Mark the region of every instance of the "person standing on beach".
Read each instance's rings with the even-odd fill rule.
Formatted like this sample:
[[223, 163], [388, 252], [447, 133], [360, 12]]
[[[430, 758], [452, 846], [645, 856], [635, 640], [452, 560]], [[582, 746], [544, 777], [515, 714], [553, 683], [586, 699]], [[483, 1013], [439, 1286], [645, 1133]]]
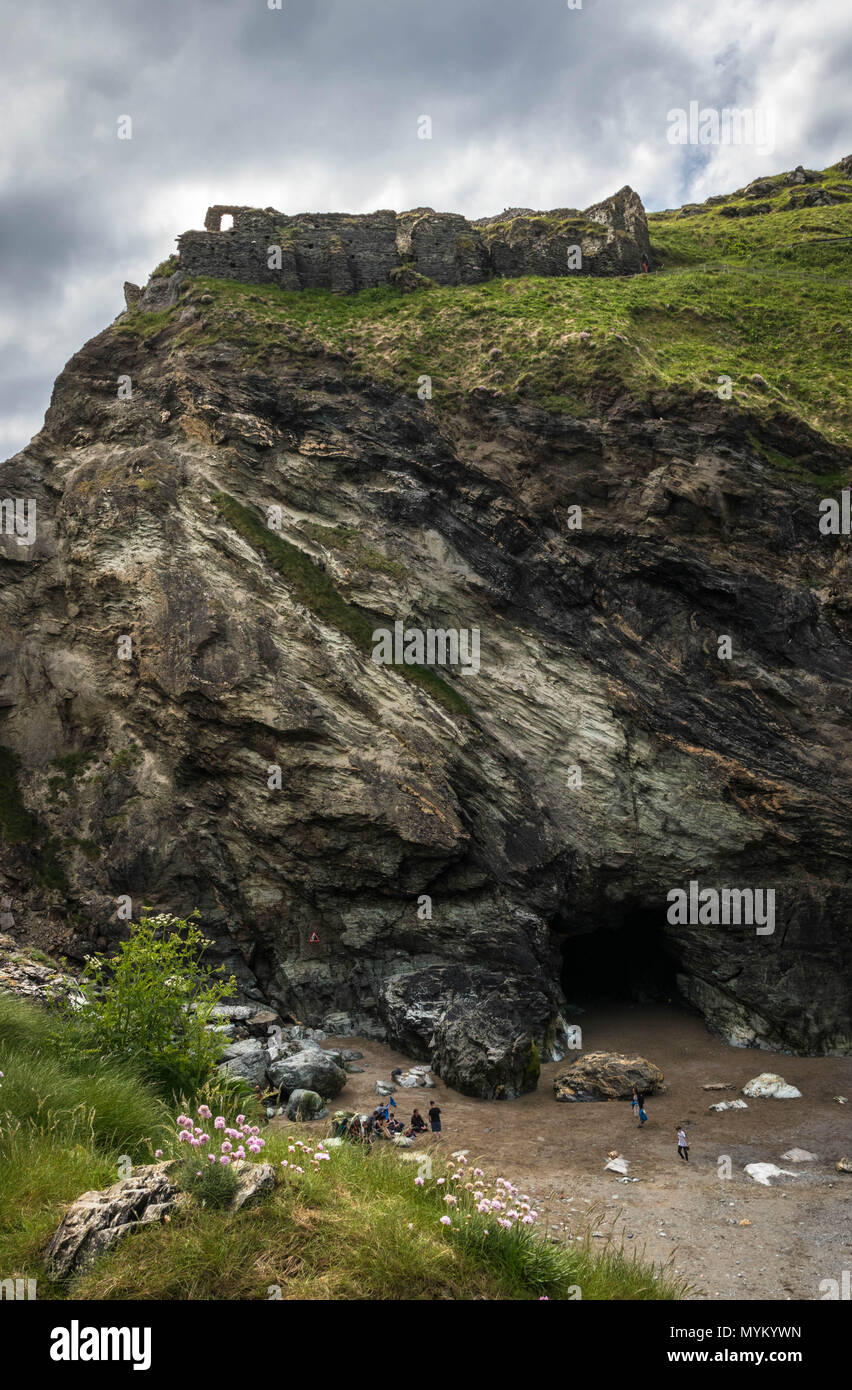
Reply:
[[683, 1160], [689, 1162], [689, 1146], [687, 1136], [684, 1128], [682, 1125], [677, 1128], [677, 1149], [679, 1157]]
[[441, 1111], [434, 1100], [428, 1111], [428, 1117], [432, 1133], [440, 1134], [442, 1130], [441, 1117]]
[[631, 1106], [632, 1113], [635, 1119], [636, 1117], [638, 1106], [638, 1095], [636, 1085], [632, 1089]]
[[639, 1123], [640, 1129], [647, 1121], [647, 1115], [644, 1107], [645, 1103], [645, 1097], [643, 1092], [636, 1092], [636, 1101], [638, 1109]]

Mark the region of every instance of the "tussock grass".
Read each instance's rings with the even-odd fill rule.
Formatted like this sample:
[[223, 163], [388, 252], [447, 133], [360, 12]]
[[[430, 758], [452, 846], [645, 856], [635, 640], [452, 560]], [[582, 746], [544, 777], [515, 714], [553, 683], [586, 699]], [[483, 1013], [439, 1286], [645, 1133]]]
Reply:
[[118, 1158], [125, 1154], [134, 1162], [150, 1161], [151, 1149], [170, 1132], [169, 1114], [163, 1102], [144, 1084], [135, 1068], [94, 1058], [81, 1058], [68, 1048], [68, 1032], [45, 1010], [30, 1002], [0, 993], [0, 1070], [4, 1074], [0, 1089], [0, 1270], [43, 1277], [40, 1258], [41, 1249], [58, 1224], [65, 1207], [85, 1190], [107, 1186], [119, 1178]]

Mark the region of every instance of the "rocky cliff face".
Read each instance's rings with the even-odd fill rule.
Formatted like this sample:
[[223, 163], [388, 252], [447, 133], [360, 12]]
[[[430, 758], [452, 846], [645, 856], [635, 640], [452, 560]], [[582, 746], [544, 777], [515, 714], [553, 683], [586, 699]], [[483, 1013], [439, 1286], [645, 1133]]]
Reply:
[[[354, 376], [344, 354], [291, 352], [283, 340], [261, 360], [247, 356], [239, 338], [204, 341], [205, 296], [177, 276], [168, 315], [113, 325], [78, 352], [58, 379], [42, 433], [1, 471], [0, 497], [36, 502], [35, 535], [0, 536], [0, 811], [5, 930], [77, 957], [125, 932], [117, 899], [185, 915], [195, 907], [242, 990], [307, 1023], [368, 1029], [433, 1063], [445, 1080], [475, 1094], [510, 1096], [535, 1084], [539, 1060], [564, 1054], [566, 1006], [596, 960], [601, 988], [622, 973], [652, 978], [668, 959], [686, 998], [734, 1040], [805, 1051], [849, 1051], [849, 654], [848, 537], [820, 536], [814, 488], [769, 464], [745, 422], [709, 395], [643, 407], [615, 389], [582, 421], [482, 391], [450, 410]], [[404, 628], [480, 630], [479, 671], [382, 665], [371, 659], [372, 630]], [[667, 921], [669, 891], [699, 885], [775, 891], [775, 929]], [[849, 454], [779, 416], [775, 448], [819, 460], [823, 473], [849, 469]], [[721, 636], [732, 638], [732, 659], [719, 659]]]
[[[222, 277], [250, 283], [274, 283], [286, 290], [324, 288], [342, 293], [381, 286], [400, 277], [422, 276], [440, 284], [476, 284], [494, 275], [613, 275], [639, 272], [652, 259], [645, 212], [638, 195], [628, 187], [584, 212], [566, 207], [541, 214], [528, 209], [511, 209], [499, 216], [471, 222], [459, 214], [442, 214], [426, 207], [399, 214], [387, 210], [365, 215], [325, 214], [288, 215], [274, 210], [218, 205], [207, 210], [204, 232], [188, 231], [178, 239], [180, 269], [189, 274]], [[220, 231], [223, 216], [230, 215], [234, 226]]]

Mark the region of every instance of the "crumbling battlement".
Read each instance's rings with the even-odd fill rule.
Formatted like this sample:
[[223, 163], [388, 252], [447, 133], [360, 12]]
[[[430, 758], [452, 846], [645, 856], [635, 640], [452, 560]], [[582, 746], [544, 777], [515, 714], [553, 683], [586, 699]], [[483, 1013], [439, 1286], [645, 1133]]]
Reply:
[[[178, 238], [180, 269], [187, 273], [254, 283], [275, 283], [286, 289], [323, 288], [345, 293], [392, 283], [418, 284], [414, 273], [441, 284], [473, 284], [494, 277], [634, 274], [652, 262], [646, 218], [641, 199], [627, 186], [612, 197], [583, 211], [564, 207], [546, 213], [510, 208], [504, 214], [472, 222], [460, 215], [420, 208], [399, 214], [386, 210], [361, 215], [327, 214], [287, 215], [272, 209], [217, 205], [207, 210], [204, 232], [188, 231]], [[222, 230], [223, 218], [234, 225]]]

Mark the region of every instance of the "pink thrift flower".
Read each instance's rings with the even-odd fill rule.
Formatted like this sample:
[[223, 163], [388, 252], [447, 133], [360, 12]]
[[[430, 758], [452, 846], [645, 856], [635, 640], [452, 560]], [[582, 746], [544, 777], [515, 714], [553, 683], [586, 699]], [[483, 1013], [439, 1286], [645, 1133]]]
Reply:
[[419, 1176], [414, 1179], [414, 1185], [421, 1187], [424, 1185], [424, 1178]]
[[205, 1103], [204, 1105], [199, 1106], [197, 1112], [200, 1117], [204, 1119], [208, 1119], [211, 1118], [212, 1113], [209, 1107]]
[[236, 1125], [242, 1125], [245, 1121], [245, 1116], [242, 1114], [238, 1114], [236, 1117]]
[[451, 1218], [445, 1215], [440, 1218], [440, 1222], [442, 1225], [449, 1226], [451, 1225]]
[[228, 1154], [232, 1151], [233, 1146], [229, 1140], [225, 1140], [221, 1145], [221, 1150], [223, 1153]]
[[437, 1179], [437, 1185], [444, 1185], [446, 1180], [444, 1178], [441, 1178]]
[[217, 1116], [214, 1120], [214, 1127], [217, 1129], [223, 1129], [225, 1126], [225, 1117], [221, 1116]]
[[155, 1151], [155, 1158], [161, 1158], [163, 1155], [163, 1151], [162, 1149], [158, 1149], [156, 1150]]
[[223, 1165], [228, 1165], [231, 1161], [230, 1157], [226, 1153], [220, 1157], [219, 1163]]

